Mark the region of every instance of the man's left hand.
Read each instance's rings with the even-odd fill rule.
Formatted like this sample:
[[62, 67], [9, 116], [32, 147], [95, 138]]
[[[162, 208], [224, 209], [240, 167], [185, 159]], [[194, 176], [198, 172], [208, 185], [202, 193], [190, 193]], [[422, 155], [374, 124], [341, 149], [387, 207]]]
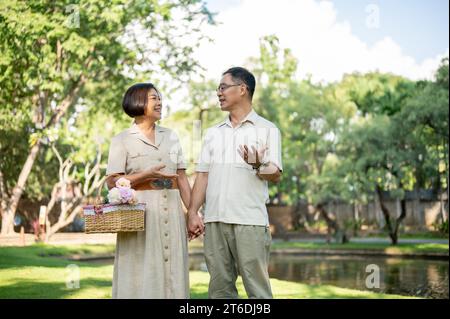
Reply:
[[260, 167], [262, 165], [262, 161], [264, 158], [265, 153], [268, 147], [264, 147], [259, 150], [258, 150], [253, 146], [252, 145], [250, 150], [247, 145], [239, 145], [239, 147], [238, 152], [244, 161], [251, 166], [256, 169]]

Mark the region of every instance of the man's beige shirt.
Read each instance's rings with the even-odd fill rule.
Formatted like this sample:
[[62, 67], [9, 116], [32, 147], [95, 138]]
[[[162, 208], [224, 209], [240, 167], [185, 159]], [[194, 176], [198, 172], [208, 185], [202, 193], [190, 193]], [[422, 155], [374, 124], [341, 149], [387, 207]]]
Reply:
[[253, 109], [244, 120], [237, 126], [233, 128], [228, 116], [223, 122], [208, 129], [205, 135], [196, 170], [198, 172], [208, 172], [208, 183], [206, 192], [205, 211], [205, 223], [212, 222], [219, 222], [235, 224], [267, 226], [269, 224], [266, 204], [269, 200], [268, 183], [256, 175], [256, 171], [242, 159], [238, 152], [239, 145], [253, 146], [258, 149], [267, 148], [263, 162], [271, 161], [282, 171], [281, 144], [281, 137], [279, 129], [272, 123], [260, 116]]

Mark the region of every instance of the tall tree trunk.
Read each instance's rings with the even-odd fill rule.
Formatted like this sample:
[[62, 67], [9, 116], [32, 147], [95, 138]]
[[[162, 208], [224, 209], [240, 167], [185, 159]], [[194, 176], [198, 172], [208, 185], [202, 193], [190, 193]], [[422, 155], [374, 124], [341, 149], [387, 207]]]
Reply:
[[444, 165], [445, 183], [447, 187], [446, 191], [442, 187], [443, 183], [444, 184], [441, 180], [441, 175], [442, 175], [439, 169], [439, 164], [438, 167], [438, 185], [439, 183], [438, 191], [440, 203], [440, 210], [441, 214], [442, 222], [443, 223], [447, 222], [448, 218], [448, 212], [446, 212], [445, 207], [444, 198], [443, 200], [444, 190], [447, 194], [447, 202], [448, 204], [449, 196], [449, 187], [448, 160], [448, 151], [447, 146], [448, 144], [443, 139], [444, 153]]
[[[303, 214], [302, 211], [302, 202], [299, 195], [297, 195], [297, 199], [294, 208], [293, 207], [292, 213], [293, 225], [295, 229], [300, 229], [298, 228], [302, 227], [309, 233], [314, 233], [314, 229], [310, 226], [310, 219], [308, 214], [308, 210], [304, 210]], [[297, 192], [297, 194], [301, 194], [301, 187], [300, 180], [299, 176], [294, 176], [295, 178], [295, 184]], [[282, 193], [278, 191], [277, 196], [280, 196], [279, 201], [280, 203], [281, 201], [281, 197]]]
[[1, 234], [4, 235], [14, 233], [14, 219], [15, 215], [19, 202], [24, 190], [27, 180], [37, 156], [39, 151], [41, 147], [41, 142], [39, 139], [31, 148], [24, 165], [22, 169], [17, 182], [12, 192], [12, 195], [8, 202], [5, 212], [3, 212], [2, 221]]
[[[443, 142], [444, 148], [444, 168], [445, 180], [446, 178], [445, 184], [447, 185], [447, 189], [445, 191], [447, 194], [447, 203], [448, 205], [449, 193], [449, 187], [448, 187], [450, 180], [449, 181], [448, 166], [448, 143], [447, 143], [444, 138]], [[448, 221], [448, 213], [445, 209], [445, 205], [443, 197], [444, 195], [444, 191], [442, 188], [441, 175], [438, 167], [439, 185], [439, 195], [441, 203], [441, 210], [442, 222], [444, 223]]]
[[395, 223], [394, 232], [396, 234], [397, 242], [398, 240], [398, 231], [400, 226], [402, 222], [406, 216], [406, 200], [403, 196], [403, 198], [400, 202], [401, 212], [400, 216], [396, 219]]
[[354, 221], [353, 230], [353, 236], [358, 236], [360, 221], [360, 206], [359, 204], [355, 202], [353, 205], [353, 217]]
[[[445, 208], [445, 203], [443, 198], [444, 194], [444, 190], [440, 189], [439, 191], [440, 209], [441, 216], [442, 220], [442, 224], [443, 223], [447, 222], [447, 214]], [[448, 199], [448, 195], [447, 193], [447, 197]]]
[[391, 222], [390, 213], [388, 209], [385, 205], [383, 200], [382, 191], [379, 185], [376, 186], [376, 191], [379, 201], [380, 206], [386, 223], [386, 227], [391, 240], [391, 244], [396, 245], [397, 243], [398, 237], [397, 239], [397, 234], [394, 233], [393, 228]]
[[398, 231], [401, 223], [406, 216], [406, 200], [404, 197], [400, 202], [401, 213], [399, 217], [393, 221], [391, 220], [390, 213], [388, 209], [384, 203], [381, 188], [378, 184], [376, 187], [376, 192], [378, 196], [382, 212], [385, 219], [388, 232], [392, 245], [397, 245], [398, 241]]
[[68, 211], [64, 212], [61, 213], [64, 214], [64, 217], [59, 219], [56, 223], [50, 226], [49, 227], [47, 232], [46, 233], [45, 241], [48, 242], [53, 235], [60, 230], [65, 227], [72, 223], [77, 215], [82, 212], [82, 205], [77, 205], [70, 213], [67, 217], [67, 215]]
[[[42, 140], [38, 139], [36, 143], [31, 148], [12, 193], [12, 195], [4, 212], [2, 210], [2, 225], [0, 234], [4, 235], [14, 233], [14, 219], [17, 208], [25, 187], [28, 178], [42, 144]], [[73, 89], [69, 93], [64, 99], [54, 113], [45, 126], [45, 128], [50, 128], [57, 124], [66, 113], [69, 107], [76, 102], [78, 95], [86, 80], [86, 78], [83, 74], [74, 85]], [[93, 59], [89, 59], [87, 64], [88, 66]]]
[[[54, 185], [51, 198], [48, 206], [47, 215], [47, 229], [45, 241], [48, 242], [55, 233], [72, 223], [77, 215], [82, 212], [82, 203], [83, 199], [91, 195], [97, 190], [101, 191], [105, 178], [101, 176], [101, 145], [98, 146], [96, 159], [92, 168], [89, 162], [85, 164], [84, 175], [84, 183], [78, 182], [75, 178], [74, 171], [72, 171], [73, 164], [70, 158], [64, 160], [59, 152], [53, 144], [52, 149], [58, 159], [60, 165], [59, 174], [59, 182]], [[56, 223], [51, 226], [48, 216], [57, 200], [58, 192], [59, 191], [61, 201], [60, 206], [60, 214]], [[73, 195], [69, 200], [67, 196], [68, 185], [72, 185]]]
[[[8, 218], [7, 213], [8, 202], [10, 197], [9, 195], [6, 191], [6, 187], [4, 181], [3, 173], [0, 169], [0, 211], [2, 219], [2, 223], [5, 223], [5, 220]], [[10, 222], [6, 221], [7, 225]]]
[[296, 203], [292, 210], [293, 227], [296, 229], [300, 229], [302, 227], [309, 233], [314, 233], [314, 229], [310, 226], [310, 223], [308, 219], [308, 213], [304, 209], [302, 213], [302, 201], [299, 199], [297, 199]]
[[347, 243], [348, 241], [347, 235], [346, 235], [344, 231], [342, 231], [338, 224], [328, 213], [325, 209], [323, 204], [321, 203], [317, 205], [316, 204], [316, 208], [319, 212], [322, 217], [326, 222], [329, 230], [333, 230], [334, 234], [338, 243]]

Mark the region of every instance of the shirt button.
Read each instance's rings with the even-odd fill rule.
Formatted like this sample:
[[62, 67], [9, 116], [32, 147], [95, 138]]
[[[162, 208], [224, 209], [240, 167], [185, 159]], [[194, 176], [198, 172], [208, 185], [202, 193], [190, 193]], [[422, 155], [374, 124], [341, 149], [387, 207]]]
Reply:
[[163, 248], [168, 249], [168, 246], [167, 245]]
[[166, 237], [168, 237], [168, 233], [166, 231], [165, 236]]
[[162, 161], [162, 158], [158, 158], [158, 161]]
[[169, 209], [165, 208], [163, 209], [166, 211]]
[[163, 195], [163, 198], [167, 198], [167, 195]]
[[168, 224], [168, 221], [166, 219], [165, 224]]
[[168, 258], [167, 259], [166, 257], [165, 262], [168, 262]]

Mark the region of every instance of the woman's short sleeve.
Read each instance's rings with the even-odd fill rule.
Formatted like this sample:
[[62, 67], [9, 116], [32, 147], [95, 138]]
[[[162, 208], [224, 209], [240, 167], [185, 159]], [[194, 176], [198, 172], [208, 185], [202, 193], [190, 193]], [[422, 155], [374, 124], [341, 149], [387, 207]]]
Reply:
[[187, 169], [187, 163], [184, 157], [181, 145], [180, 143], [180, 146], [178, 150], [178, 156], [177, 165], [177, 169]]
[[178, 135], [174, 133], [175, 141], [175, 146], [177, 153], [177, 169], [187, 169], [187, 163], [184, 157], [182, 148]]
[[126, 170], [126, 164], [127, 152], [124, 146], [120, 136], [116, 136], [112, 138], [109, 151], [108, 162], [107, 166], [106, 175], [109, 175], [121, 173], [126, 173], [125, 168]]

